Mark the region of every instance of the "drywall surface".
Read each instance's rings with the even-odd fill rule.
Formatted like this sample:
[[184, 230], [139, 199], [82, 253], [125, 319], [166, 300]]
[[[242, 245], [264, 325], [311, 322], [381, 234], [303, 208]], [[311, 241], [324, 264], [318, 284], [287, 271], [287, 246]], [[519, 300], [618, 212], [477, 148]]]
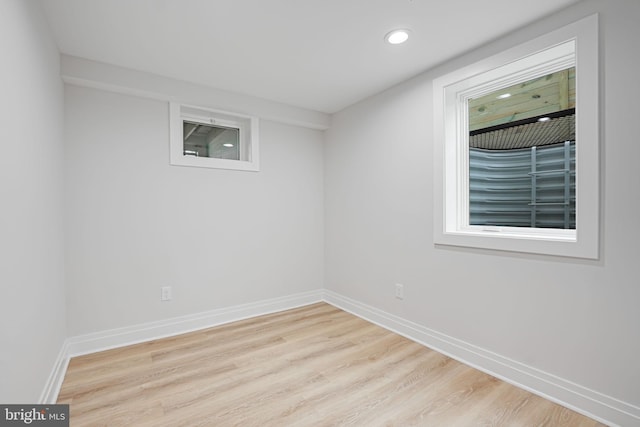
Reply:
[[[253, 172], [174, 166], [169, 165], [169, 103], [88, 88], [65, 85], [66, 232], [69, 336], [72, 336], [180, 316], [318, 289], [323, 286], [323, 132], [262, 120], [260, 124], [260, 172]], [[162, 286], [172, 286], [173, 300], [160, 302]]]
[[[326, 137], [325, 168], [326, 289], [434, 330], [635, 406], [640, 405], [640, 308], [640, 265], [638, 261], [640, 236], [638, 224], [640, 176], [637, 165], [640, 154], [635, 118], [640, 114], [637, 101], [640, 97], [640, 86], [634, 83], [640, 62], [636, 47], [640, 36], [640, 3], [633, 0], [583, 2], [463, 56], [336, 114]], [[592, 261], [439, 246], [433, 244], [433, 105], [432, 80], [437, 77], [594, 13], [600, 13], [602, 118], [601, 159], [602, 192], [601, 259]], [[404, 300], [394, 299], [394, 283], [404, 284]]]
[[0, 1], [0, 49], [3, 59], [0, 69], [1, 118], [0, 141], [2, 152], [0, 159], [0, 222], [2, 229], [0, 240], [0, 288], [2, 292], [0, 300], [0, 403], [37, 403], [65, 337], [65, 298], [64, 285], [62, 184], [63, 87], [59, 74], [59, 55], [37, 3], [23, 0]]

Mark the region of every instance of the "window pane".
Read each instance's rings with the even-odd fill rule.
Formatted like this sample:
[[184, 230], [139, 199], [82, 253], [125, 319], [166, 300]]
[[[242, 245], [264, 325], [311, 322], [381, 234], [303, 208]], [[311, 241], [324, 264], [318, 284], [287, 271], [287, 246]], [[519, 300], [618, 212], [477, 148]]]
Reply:
[[235, 128], [203, 124], [194, 122], [183, 121], [183, 154], [187, 156], [216, 158], [223, 159], [240, 160], [240, 140], [239, 129]]
[[576, 146], [575, 141], [575, 67], [566, 69], [498, 90], [469, 101], [469, 224], [474, 225], [575, 229], [576, 206], [575, 169]]

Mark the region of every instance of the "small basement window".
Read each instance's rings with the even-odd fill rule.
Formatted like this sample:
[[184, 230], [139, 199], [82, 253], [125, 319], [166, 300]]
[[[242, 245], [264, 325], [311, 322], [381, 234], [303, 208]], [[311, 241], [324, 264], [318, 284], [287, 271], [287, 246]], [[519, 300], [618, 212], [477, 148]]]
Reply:
[[258, 154], [258, 118], [251, 117], [202, 108], [170, 103], [170, 161], [172, 165], [254, 171], [259, 171]]

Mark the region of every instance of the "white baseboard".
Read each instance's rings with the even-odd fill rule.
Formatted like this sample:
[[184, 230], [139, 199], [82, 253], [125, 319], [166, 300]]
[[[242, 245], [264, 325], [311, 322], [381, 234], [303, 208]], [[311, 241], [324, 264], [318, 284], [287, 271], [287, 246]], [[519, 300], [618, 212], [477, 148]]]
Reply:
[[68, 366], [69, 360], [67, 340], [64, 341], [56, 359], [52, 370], [41, 394], [39, 401], [40, 404], [55, 404]]
[[537, 369], [433, 330], [325, 289], [323, 299], [328, 303], [421, 344], [486, 373], [561, 405], [611, 426], [640, 426], [640, 407], [628, 403], [603, 394]]
[[72, 357], [96, 352], [186, 333], [240, 320], [290, 309], [322, 301], [323, 290], [318, 290], [239, 305], [158, 321], [141, 324], [73, 337], [67, 340], [68, 348], [68, 355]]
[[611, 426], [640, 426], [640, 407], [622, 401], [505, 357], [433, 330], [328, 290], [317, 290], [298, 294], [219, 309], [201, 313], [68, 338], [64, 343], [40, 399], [40, 403], [55, 403], [65, 374], [70, 357], [91, 353], [199, 330], [231, 322], [290, 309], [322, 301], [328, 303], [421, 344], [486, 373]]

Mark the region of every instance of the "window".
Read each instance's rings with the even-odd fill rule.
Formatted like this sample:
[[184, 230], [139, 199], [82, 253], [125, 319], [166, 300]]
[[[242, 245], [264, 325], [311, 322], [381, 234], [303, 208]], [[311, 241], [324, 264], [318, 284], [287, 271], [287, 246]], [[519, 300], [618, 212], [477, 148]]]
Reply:
[[597, 14], [480, 62], [434, 80], [435, 180], [434, 240], [436, 244], [452, 245], [597, 259], [599, 228], [599, 167]]
[[258, 154], [258, 119], [250, 117], [172, 103], [170, 103], [170, 161], [172, 165], [255, 171], [259, 171]]

